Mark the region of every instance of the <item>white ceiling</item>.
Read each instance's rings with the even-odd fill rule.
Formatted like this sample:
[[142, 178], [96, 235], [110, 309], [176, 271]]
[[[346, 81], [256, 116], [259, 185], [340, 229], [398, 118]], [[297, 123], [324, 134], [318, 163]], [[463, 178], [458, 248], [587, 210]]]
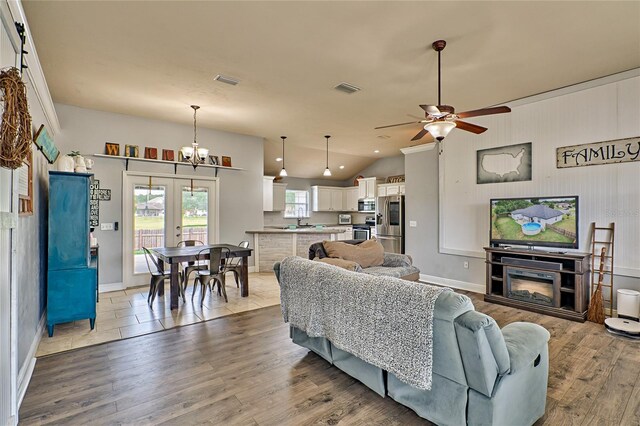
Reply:
[[[448, 43], [443, 55], [443, 102], [461, 111], [493, 105], [640, 66], [640, 2], [394, 2], [299, 2], [71, 1], [22, 1], [54, 101], [95, 109], [190, 124], [192, 119], [191, 104], [199, 104], [198, 121], [200, 126], [265, 137], [265, 174], [275, 174], [281, 168], [274, 158], [281, 155], [280, 135], [287, 135], [286, 164], [290, 177], [321, 177], [325, 161], [325, 134], [331, 134], [329, 162], [335, 179], [347, 179], [379, 158], [399, 154], [400, 148], [416, 144], [409, 141], [421, 128], [417, 125], [375, 131], [373, 127], [412, 120], [407, 114], [421, 115], [418, 103], [436, 103], [437, 54], [430, 47], [434, 40], [445, 39]], [[351, 96], [332, 89], [343, 80], [363, 89]], [[238, 87], [213, 81], [216, 73], [240, 79]]]

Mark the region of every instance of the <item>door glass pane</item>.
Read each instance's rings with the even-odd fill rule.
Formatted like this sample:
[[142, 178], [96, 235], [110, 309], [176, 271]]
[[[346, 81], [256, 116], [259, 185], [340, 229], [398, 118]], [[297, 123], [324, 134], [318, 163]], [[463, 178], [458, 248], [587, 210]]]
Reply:
[[165, 247], [165, 218], [166, 188], [162, 186], [134, 185], [134, 235], [133, 249], [134, 257], [134, 273], [148, 273], [150, 267], [153, 272], [157, 271], [154, 265], [149, 259], [149, 265], [148, 267], [142, 248]]
[[181, 220], [182, 232], [181, 240], [195, 240], [200, 241], [204, 244], [208, 244], [208, 218], [209, 194], [207, 188], [199, 188], [197, 187], [191, 188], [187, 186], [182, 188], [181, 194], [182, 204]]

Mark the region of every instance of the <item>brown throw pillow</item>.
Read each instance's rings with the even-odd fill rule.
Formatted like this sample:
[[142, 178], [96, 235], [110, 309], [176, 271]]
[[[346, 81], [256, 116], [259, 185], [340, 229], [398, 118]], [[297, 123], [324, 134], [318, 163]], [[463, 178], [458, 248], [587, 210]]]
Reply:
[[378, 241], [371, 239], [357, 245], [354, 245], [336, 241], [323, 241], [323, 245], [328, 257], [333, 258], [339, 258], [355, 262], [363, 268], [382, 265], [384, 261], [384, 251], [383, 247]]
[[330, 258], [326, 257], [321, 259], [319, 258], [313, 259], [315, 261], [335, 266], [340, 267], [347, 270], [356, 272], [360, 269], [359, 265], [355, 262], [337, 258]]

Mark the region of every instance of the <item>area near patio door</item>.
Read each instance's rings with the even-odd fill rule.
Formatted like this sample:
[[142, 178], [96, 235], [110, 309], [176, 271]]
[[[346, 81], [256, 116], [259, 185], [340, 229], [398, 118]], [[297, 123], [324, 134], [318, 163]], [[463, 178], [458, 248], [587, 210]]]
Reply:
[[149, 269], [143, 253], [143, 248], [176, 246], [181, 240], [198, 240], [205, 244], [217, 241], [217, 180], [213, 178], [207, 179], [193, 179], [182, 177], [164, 176], [140, 176], [126, 173], [124, 178], [123, 205], [123, 254], [123, 283], [125, 287], [147, 284], [149, 277]]

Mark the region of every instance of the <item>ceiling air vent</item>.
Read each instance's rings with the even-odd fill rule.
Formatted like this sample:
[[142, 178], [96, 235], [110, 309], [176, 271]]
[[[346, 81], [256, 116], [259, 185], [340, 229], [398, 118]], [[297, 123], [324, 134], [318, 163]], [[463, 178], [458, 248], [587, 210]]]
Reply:
[[214, 80], [219, 81], [223, 83], [229, 84], [234, 86], [238, 84], [239, 82], [240, 81], [236, 79], [231, 77], [220, 75], [216, 75], [214, 78]]
[[349, 94], [351, 94], [361, 90], [360, 88], [354, 85], [344, 82], [342, 82], [333, 88], [337, 89], [336, 90]]

